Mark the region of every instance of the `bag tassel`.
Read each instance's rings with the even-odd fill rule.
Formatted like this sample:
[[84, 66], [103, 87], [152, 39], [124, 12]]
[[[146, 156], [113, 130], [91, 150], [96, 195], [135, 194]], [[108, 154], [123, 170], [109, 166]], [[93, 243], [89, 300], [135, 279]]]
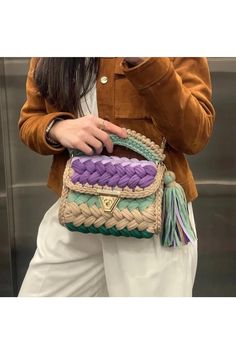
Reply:
[[175, 175], [172, 171], [167, 171], [164, 176], [164, 180], [165, 188], [164, 186], [163, 205], [163, 213], [162, 222], [161, 241], [162, 245], [168, 247], [176, 247], [195, 241], [197, 238], [191, 224], [189, 217], [187, 202], [184, 191], [180, 184], [175, 181]]

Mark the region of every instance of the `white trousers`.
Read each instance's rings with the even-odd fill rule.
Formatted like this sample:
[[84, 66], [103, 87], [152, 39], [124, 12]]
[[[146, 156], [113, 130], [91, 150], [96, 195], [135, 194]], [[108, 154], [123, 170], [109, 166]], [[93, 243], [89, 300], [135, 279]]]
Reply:
[[[46, 213], [39, 227], [37, 239], [37, 249], [31, 261], [20, 291], [19, 296], [61, 296], [65, 297], [100, 296], [137, 296], [142, 297], [151, 296], [155, 297], [160, 296], [191, 296], [197, 267], [197, 242], [177, 248], [166, 248], [160, 245], [160, 237], [156, 236], [150, 239], [140, 239], [87, 234], [82, 234], [75, 232], [70, 232], [59, 224], [58, 217], [59, 199]], [[195, 226], [191, 202], [189, 208], [190, 218], [194, 229]]]

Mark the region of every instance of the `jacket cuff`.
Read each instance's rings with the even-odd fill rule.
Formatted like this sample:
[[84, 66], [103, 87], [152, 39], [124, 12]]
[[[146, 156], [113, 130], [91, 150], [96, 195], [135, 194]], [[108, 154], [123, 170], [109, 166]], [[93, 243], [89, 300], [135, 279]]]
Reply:
[[46, 133], [48, 125], [57, 118], [66, 119], [72, 119], [75, 117], [71, 114], [62, 112], [57, 112], [59, 113], [49, 114], [48, 119], [45, 119], [43, 123], [42, 124], [42, 133], [41, 138], [42, 136], [42, 142], [46, 149], [46, 150], [51, 151], [52, 154], [58, 153], [64, 151], [65, 149], [66, 148], [61, 145], [58, 146], [58, 147], [51, 145], [47, 139], [47, 133]]
[[171, 67], [171, 62], [169, 58], [154, 58], [152, 57], [135, 66], [130, 68], [127, 65], [124, 60], [121, 63], [125, 75], [138, 90], [143, 90], [162, 80], [169, 71]]

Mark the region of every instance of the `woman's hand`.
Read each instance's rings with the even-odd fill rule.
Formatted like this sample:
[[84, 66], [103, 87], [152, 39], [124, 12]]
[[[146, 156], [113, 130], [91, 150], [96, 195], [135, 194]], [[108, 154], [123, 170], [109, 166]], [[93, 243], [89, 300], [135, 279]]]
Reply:
[[109, 136], [109, 133], [113, 133], [122, 138], [126, 138], [127, 134], [126, 129], [120, 127], [108, 121], [102, 119], [98, 117], [91, 115], [86, 116], [75, 119], [68, 119], [56, 122], [50, 130], [49, 135], [52, 139], [58, 142], [63, 146], [67, 148], [78, 149], [87, 155], [91, 155], [94, 153], [93, 149], [95, 149], [96, 153], [100, 154], [105, 146], [108, 152], [112, 154], [113, 148], [113, 144]]

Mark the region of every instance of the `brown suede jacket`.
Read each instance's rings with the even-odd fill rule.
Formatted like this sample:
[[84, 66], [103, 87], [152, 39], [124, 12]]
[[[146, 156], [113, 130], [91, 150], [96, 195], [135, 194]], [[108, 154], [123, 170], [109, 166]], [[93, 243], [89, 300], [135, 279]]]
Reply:
[[[164, 136], [167, 140], [165, 165], [169, 169], [175, 172], [177, 181], [181, 184], [185, 191], [188, 202], [198, 197], [193, 175], [183, 154], [195, 154], [202, 150], [207, 143], [211, 135], [215, 116], [214, 109], [211, 102], [211, 84], [208, 66], [206, 58], [156, 58], [152, 57], [131, 69], [127, 66], [122, 58], [102, 58], [97, 81], [97, 97], [99, 117], [106, 119], [118, 125], [135, 130], [147, 136], [160, 145]], [[53, 154], [53, 161], [47, 185], [60, 196], [62, 185], [62, 178], [65, 164], [69, 156], [66, 148], [55, 148], [49, 145], [45, 138], [45, 130], [49, 123], [57, 117], [62, 116], [74, 119], [74, 115], [67, 112], [58, 112], [56, 108], [42, 98], [34, 81], [33, 75], [38, 59], [32, 58], [30, 64], [26, 87], [27, 99], [22, 108], [19, 122], [20, 136], [23, 142], [36, 152], [45, 155]], [[116, 146], [113, 151], [113, 155], [139, 157], [135, 154], [123, 148]], [[104, 75], [107, 79], [101, 79]]]

